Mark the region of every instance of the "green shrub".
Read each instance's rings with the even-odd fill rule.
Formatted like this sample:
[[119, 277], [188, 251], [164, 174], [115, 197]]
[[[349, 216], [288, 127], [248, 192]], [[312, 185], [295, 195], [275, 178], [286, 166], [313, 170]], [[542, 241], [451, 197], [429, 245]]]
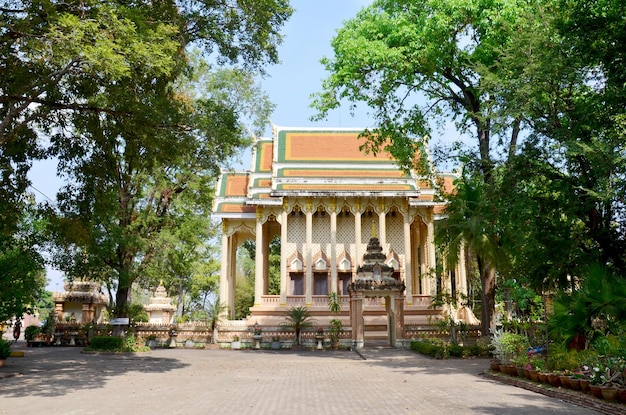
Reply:
[[456, 344], [451, 344], [447, 349], [448, 355], [451, 357], [462, 357], [464, 353], [464, 347]]
[[27, 341], [32, 341], [37, 334], [41, 333], [41, 329], [37, 326], [36, 325], [32, 325], [27, 327], [26, 327], [24, 331], [24, 339]]
[[91, 341], [90, 350], [96, 350], [113, 351], [121, 349], [124, 343], [124, 339], [120, 337], [108, 336], [94, 336]]
[[454, 357], [461, 357], [480, 356], [485, 357], [489, 355], [489, 351], [487, 347], [475, 346], [461, 346], [457, 344], [449, 344], [439, 339], [436, 338], [432, 339], [424, 339], [420, 341], [412, 341], [410, 347], [412, 351], [431, 357], [439, 359]]
[[412, 350], [418, 353], [431, 357], [441, 359], [444, 357], [445, 348], [442, 346], [433, 344], [428, 341], [413, 341], [410, 346]]

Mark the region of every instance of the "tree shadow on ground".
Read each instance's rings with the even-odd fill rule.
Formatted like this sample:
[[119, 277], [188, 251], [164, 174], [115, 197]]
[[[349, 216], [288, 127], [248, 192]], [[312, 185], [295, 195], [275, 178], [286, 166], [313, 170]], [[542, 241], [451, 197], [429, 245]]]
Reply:
[[11, 397], [25, 397], [29, 396], [48, 397], [58, 397], [81, 390], [102, 388], [110, 378], [135, 373], [166, 373], [176, 369], [181, 369], [190, 365], [181, 362], [177, 359], [151, 356], [150, 352], [122, 354], [81, 353], [81, 348], [57, 347], [44, 348], [28, 349], [25, 357], [12, 359], [8, 365], [3, 368], [3, 372], [11, 372], [16, 375], [0, 379], [0, 396]]

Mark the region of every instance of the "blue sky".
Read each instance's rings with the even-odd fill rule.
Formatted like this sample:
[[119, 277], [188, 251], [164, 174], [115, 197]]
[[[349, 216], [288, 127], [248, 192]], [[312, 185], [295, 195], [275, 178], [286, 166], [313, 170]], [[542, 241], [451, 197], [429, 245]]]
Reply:
[[279, 50], [281, 64], [269, 69], [271, 77], [263, 81], [263, 87], [269, 93], [271, 101], [278, 105], [272, 117], [273, 124], [288, 126], [371, 127], [371, 121], [364, 113], [358, 114], [356, 118], [351, 117], [347, 108], [343, 108], [330, 113], [326, 122], [312, 122], [308, 119], [315, 113], [310, 107], [310, 94], [321, 91], [322, 80], [328, 75], [319, 61], [324, 56], [331, 57], [333, 53], [330, 43], [343, 22], [355, 16], [361, 8], [371, 3], [371, 0], [291, 0], [295, 11], [283, 30], [284, 41]]
[[[284, 40], [279, 49], [281, 63], [267, 68], [268, 76], [260, 82], [276, 106], [271, 121], [277, 125], [297, 127], [315, 126], [342, 127], [371, 127], [371, 121], [363, 112], [352, 118], [347, 108], [333, 111], [329, 114], [327, 121], [313, 122], [308, 119], [315, 113], [310, 107], [310, 95], [321, 90], [322, 81], [327, 74], [319, 61], [323, 56], [332, 56], [331, 40], [344, 21], [354, 17], [361, 8], [371, 3], [371, 0], [291, 0], [295, 11], [283, 29]], [[36, 196], [40, 201], [46, 198], [54, 200], [57, 189], [63, 185], [63, 181], [56, 176], [56, 163], [52, 159], [35, 163], [30, 174]], [[48, 269], [49, 283], [47, 289], [53, 291], [63, 291], [62, 275], [57, 271]], [[244, 165], [247, 169], [247, 163], [244, 155]]]

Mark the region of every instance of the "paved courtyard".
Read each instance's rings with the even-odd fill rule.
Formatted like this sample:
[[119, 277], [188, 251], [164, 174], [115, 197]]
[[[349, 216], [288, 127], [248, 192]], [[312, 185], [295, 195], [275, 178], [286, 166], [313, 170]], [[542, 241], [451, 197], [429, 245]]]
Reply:
[[296, 414], [519, 414], [593, 414], [597, 412], [523, 389], [495, 382], [479, 375], [489, 364], [486, 359], [464, 360], [432, 360], [407, 351], [388, 349], [365, 350], [362, 357], [350, 351], [305, 351], [156, 350], [149, 353], [130, 355], [82, 354], [80, 348], [25, 348], [22, 341], [13, 349], [25, 351], [26, 357], [9, 359], [6, 366], [0, 369], [0, 414]]

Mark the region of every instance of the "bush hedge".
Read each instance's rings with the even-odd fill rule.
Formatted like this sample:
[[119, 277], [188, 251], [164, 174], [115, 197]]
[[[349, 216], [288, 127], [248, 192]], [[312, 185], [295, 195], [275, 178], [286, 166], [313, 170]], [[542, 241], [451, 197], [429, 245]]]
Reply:
[[124, 339], [120, 337], [108, 336], [95, 336], [91, 339], [91, 343], [89, 349], [96, 350], [108, 350], [112, 351], [121, 349], [124, 344]]
[[478, 346], [461, 346], [457, 344], [449, 344], [437, 339], [426, 339], [419, 341], [412, 341], [410, 346], [411, 350], [424, 355], [438, 359], [443, 359], [453, 357], [488, 356], [489, 352], [487, 348]]

